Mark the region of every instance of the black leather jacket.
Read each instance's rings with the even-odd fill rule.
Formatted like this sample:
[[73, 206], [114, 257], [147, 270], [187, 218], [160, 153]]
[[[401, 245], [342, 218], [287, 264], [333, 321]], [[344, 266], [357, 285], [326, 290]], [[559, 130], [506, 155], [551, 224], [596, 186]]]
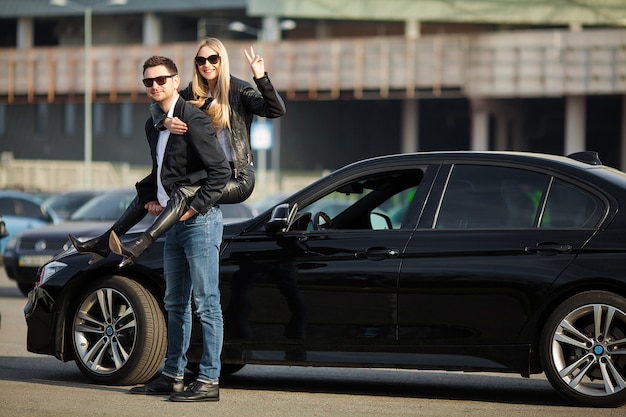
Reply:
[[[254, 115], [269, 118], [278, 118], [286, 113], [284, 102], [274, 87], [266, 73], [261, 79], [254, 79], [257, 89], [254, 89], [250, 83], [232, 76], [230, 82], [229, 103], [231, 107], [231, 131], [227, 131], [228, 138], [233, 158], [234, 175], [253, 162], [250, 140], [250, 129]], [[151, 109], [155, 126], [161, 125], [165, 115], [157, 104], [156, 110], [153, 103]], [[187, 87], [178, 93], [186, 100], [193, 100], [193, 95], [191, 82]], [[204, 110], [211, 103], [207, 100]]]

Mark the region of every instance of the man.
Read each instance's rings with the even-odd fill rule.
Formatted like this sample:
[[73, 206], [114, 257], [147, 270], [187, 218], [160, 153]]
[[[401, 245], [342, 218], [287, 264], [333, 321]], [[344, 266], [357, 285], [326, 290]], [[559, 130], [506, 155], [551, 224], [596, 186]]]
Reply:
[[[189, 208], [166, 234], [163, 258], [166, 287], [164, 301], [168, 317], [168, 343], [166, 359], [162, 373], [148, 384], [130, 389], [131, 394], [170, 394], [170, 401], [219, 401], [220, 356], [223, 340], [223, 323], [218, 283], [219, 275], [219, 252], [223, 229], [222, 214], [216, 203], [231, 175], [231, 168], [217, 139], [211, 121], [203, 112], [179, 97], [178, 91], [180, 80], [175, 63], [167, 57], [153, 56], [145, 61], [143, 67], [144, 83], [148, 96], [157, 103], [169, 117], [177, 117], [186, 122], [189, 130], [183, 135], [170, 134], [168, 130], [158, 131], [154, 126], [150, 117], [146, 123], [146, 134], [150, 147], [153, 163], [152, 172], [136, 186], [140, 201], [152, 215], [159, 215], [172, 195], [182, 188], [199, 185], [199, 190], [189, 197]], [[183, 376], [187, 361], [186, 354], [190, 341], [192, 321], [191, 302], [192, 292], [196, 315], [201, 323], [204, 348], [196, 381], [184, 390]]]

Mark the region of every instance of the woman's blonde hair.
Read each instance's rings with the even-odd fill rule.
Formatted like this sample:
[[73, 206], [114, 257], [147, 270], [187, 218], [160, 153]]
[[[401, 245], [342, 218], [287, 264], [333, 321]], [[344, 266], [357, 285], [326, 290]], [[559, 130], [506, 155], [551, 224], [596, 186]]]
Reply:
[[216, 102], [205, 111], [211, 119], [213, 124], [217, 128], [225, 128], [230, 129], [230, 121], [231, 109], [229, 103], [230, 79], [229, 59], [226, 49], [221, 41], [216, 38], [206, 38], [199, 46], [194, 57], [197, 56], [202, 47], [207, 46], [213, 49], [219, 54], [220, 60], [220, 64], [216, 86], [214, 91], [210, 91], [208, 83], [206, 79], [202, 77], [198, 67], [194, 61], [194, 72], [192, 80], [192, 90], [194, 99], [189, 102], [200, 108], [204, 106], [207, 100], [211, 97]]

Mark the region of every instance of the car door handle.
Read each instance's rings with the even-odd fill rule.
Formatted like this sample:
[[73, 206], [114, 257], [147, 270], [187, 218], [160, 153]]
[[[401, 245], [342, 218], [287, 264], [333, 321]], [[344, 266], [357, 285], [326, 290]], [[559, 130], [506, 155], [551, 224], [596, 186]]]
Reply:
[[573, 249], [571, 245], [567, 244], [549, 243], [539, 243], [534, 247], [526, 247], [524, 252], [535, 254], [543, 255], [548, 256], [567, 253], [571, 253]]
[[399, 256], [400, 252], [398, 249], [380, 248], [370, 248], [363, 252], [356, 252], [355, 257], [359, 259], [365, 259], [377, 261], [389, 258], [395, 258]]

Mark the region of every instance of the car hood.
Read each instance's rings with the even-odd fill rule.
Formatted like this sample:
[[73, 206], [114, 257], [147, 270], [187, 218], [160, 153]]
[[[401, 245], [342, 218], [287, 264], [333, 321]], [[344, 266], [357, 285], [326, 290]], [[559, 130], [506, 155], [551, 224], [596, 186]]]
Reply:
[[[114, 222], [108, 221], [67, 221], [60, 224], [43, 226], [38, 228], [26, 231], [19, 234], [18, 239], [22, 241], [45, 240], [53, 240], [68, 239], [68, 235], [70, 234], [81, 240], [89, 239], [101, 235], [111, 227]], [[224, 236], [225, 240], [230, 240], [233, 236], [237, 235], [250, 224], [249, 218], [244, 221], [231, 223], [232, 219], [225, 219], [224, 223]], [[150, 223], [144, 221], [139, 223], [129, 230], [126, 234], [140, 233], [144, 231], [149, 227]]]

